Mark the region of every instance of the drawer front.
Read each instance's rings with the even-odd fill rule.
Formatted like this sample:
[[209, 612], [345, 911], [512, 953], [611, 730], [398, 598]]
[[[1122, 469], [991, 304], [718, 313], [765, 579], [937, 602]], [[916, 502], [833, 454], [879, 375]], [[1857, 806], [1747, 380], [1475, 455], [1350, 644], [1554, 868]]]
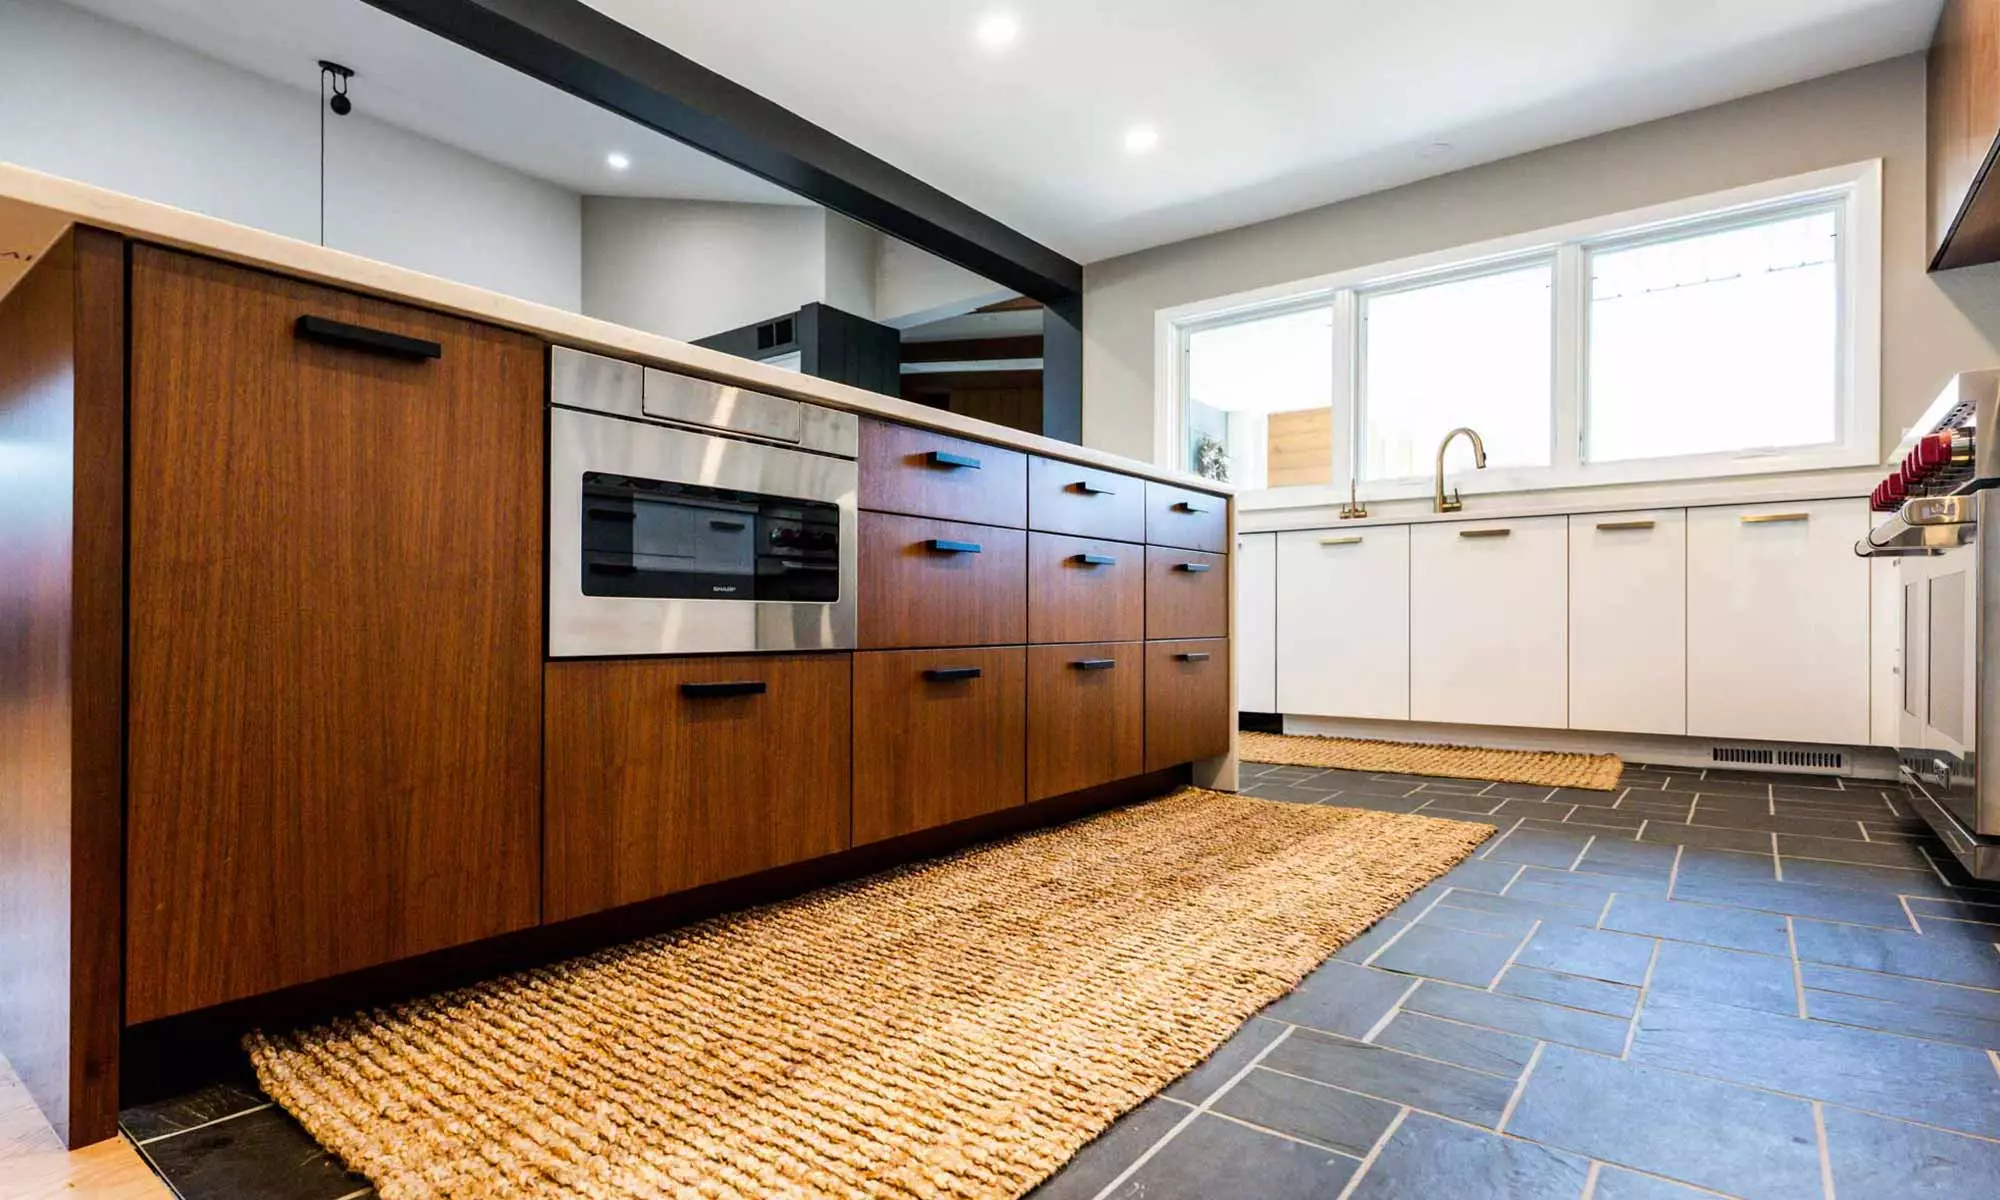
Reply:
[[1230, 748], [1234, 715], [1230, 701], [1230, 669], [1229, 643], [1225, 638], [1146, 643], [1146, 741], [1145, 768], [1149, 771], [1226, 754]]
[[1028, 799], [1043, 799], [1137, 775], [1144, 771], [1145, 703], [1144, 642], [1028, 647]]
[[863, 511], [859, 516], [858, 643], [863, 649], [1022, 644], [1027, 640], [1026, 535], [1024, 531]]
[[1229, 564], [1226, 556], [1149, 546], [1146, 551], [1146, 636], [1150, 639], [1173, 638], [1224, 637], [1228, 636]]
[[861, 423], [859, 449], [859, 508], [1019, 528], [1026, 526], [1027, 455], [914, 427], [865, 418]]
[[1145, 541], [1146, 517], [1145, 482], [1137, 478], [1042, 457], [1030, 457], [1028, 481], [1028, 520], [1030, 529], [1080, 536], [1136, 542]]
[[1029, 539], [1029, 642], [1046, 643], [1138, 640], [1145, 636], [1146, 600], [1145, 547], [1133, 544], [1031, 532]]
[[1227, 501], [1224, 497], [1149, 481], [1146, 485], [1146, 540], [1153, 544], [1217, 553], [1225, 553], [1227, 532]]
[[941, 826], [1025, 802], [1026, 649], [1008, 649], [891, 651], [856, 654], [854, 666], [854, 711], [862, 716], [854, 730], [853, 838], [856, 845]]

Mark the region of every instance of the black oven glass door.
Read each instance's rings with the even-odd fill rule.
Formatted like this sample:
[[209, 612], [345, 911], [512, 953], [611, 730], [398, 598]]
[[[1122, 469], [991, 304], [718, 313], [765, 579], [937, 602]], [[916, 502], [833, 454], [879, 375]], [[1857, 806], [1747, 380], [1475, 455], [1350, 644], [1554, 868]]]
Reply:
[[588, 471], [582, 476], [582, 592], [588, 596], [833, 603], [839, 600], [839, 514], [836, 504], [713, 487]]

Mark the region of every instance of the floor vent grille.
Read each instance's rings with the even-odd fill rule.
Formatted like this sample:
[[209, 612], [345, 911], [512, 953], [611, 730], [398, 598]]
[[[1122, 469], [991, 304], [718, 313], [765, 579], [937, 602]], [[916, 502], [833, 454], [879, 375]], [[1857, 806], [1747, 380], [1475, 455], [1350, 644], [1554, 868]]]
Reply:
[[1839, 770], [1844, 768], [1844, 754], [1839, 751], [1749, 748], [1743, 747], [1712, 747], [1712, 761], [1719, 763], [1812, 768]]

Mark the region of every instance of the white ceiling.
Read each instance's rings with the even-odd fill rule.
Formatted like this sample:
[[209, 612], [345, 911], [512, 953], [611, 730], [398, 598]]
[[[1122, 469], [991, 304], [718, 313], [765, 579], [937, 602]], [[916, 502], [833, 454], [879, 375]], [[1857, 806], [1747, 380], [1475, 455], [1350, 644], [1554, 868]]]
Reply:
[[[807, 204], [792, 193], [354, 0], [72, 0], [71, 4], [254, 73], [310, 92], [320, 87], [319, 59], [338, 61], [358, 72], [350, 88], [356, 110], [580, 193], [784, 204]], [[605, 157], [614, 150], [630, 156], [633, 165], [623, 173], [610, 170]]]
[[[1941, 0], [1177, 0], [588, 0], [593, 6], [1082, 262], [1284, 214], [1915, 51], [1927, 45]], [[1022, 35], [1007, 53], [987, 53], [970, 36], [979, 18], [1001, 8], [1020, 16]], [[1158, 126], [1160, 144], [1136, 157], [1120, 148], [1125, 131], [1141, 121]]]

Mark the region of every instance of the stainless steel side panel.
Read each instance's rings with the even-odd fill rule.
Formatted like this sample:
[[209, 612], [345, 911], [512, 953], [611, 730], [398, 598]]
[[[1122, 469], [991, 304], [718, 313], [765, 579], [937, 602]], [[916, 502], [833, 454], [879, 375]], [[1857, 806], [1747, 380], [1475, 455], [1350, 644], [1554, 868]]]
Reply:
[[[1967, 573], [1971, 591], [1966, 618], [1972, 627], [1969, 639], [1972, 659], [1968, 666], [1972, 734], [1968, 740], [1966, 772], [1975, 780], [1965, 818], [1975, 833], [2000, 838], [2000, 662], [1995, 661], [2000, 654], [2000, 503], [1995, 503], [1996, 491], [1989, 489], [1975, 494], [1978, 501], [1977, 536], [1970, 551], [1977, 557]], [[1983, 426], [1980, 435], [1988, 442], [1995, 441], [1994, 430]]]
[[648, 367], [644, 370], [643, 407], [646, 417], [795, 445], [801, 448], [853, 458], [858, 454], [858, 418], [853, 414]]
[[[551, 408], [549, 467], [549, 655], [556, 658], [854, 648], [856, 631], [857, 466], [853, 461], [562, 408]], [[582, 590], [582, 477], [586, 470], [744, 490], [835, 504], [839, 510], [839, 600], [832, 604], [586, 596]]]

